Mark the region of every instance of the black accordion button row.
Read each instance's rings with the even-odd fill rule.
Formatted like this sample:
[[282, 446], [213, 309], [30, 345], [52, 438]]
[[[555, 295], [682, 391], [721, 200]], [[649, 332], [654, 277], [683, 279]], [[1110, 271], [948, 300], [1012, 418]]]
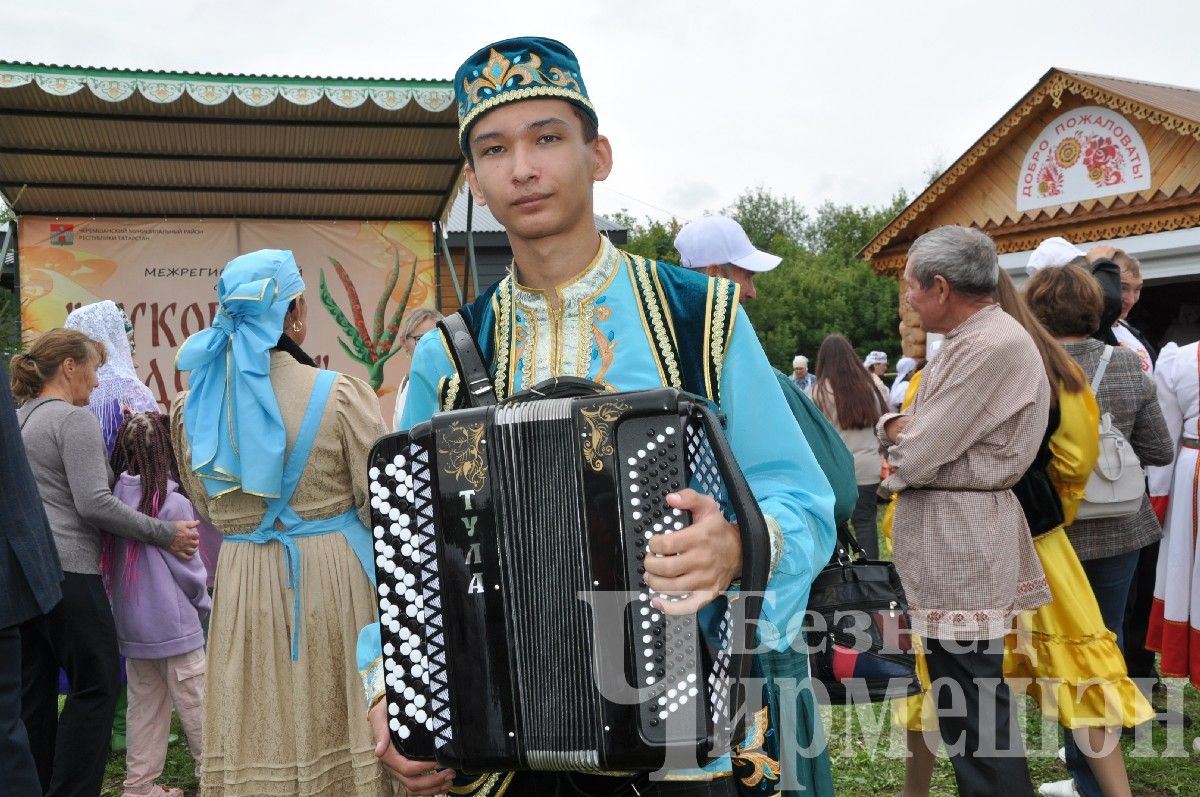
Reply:
[[[655, 594], [639, 577], [639, 593], [634, 603], [635, 631], [640, 624], [638, 667], [640, 685], [650, 692], [644, 706], [649, 727], [656, 727], [698, 695], [697, 675], [691, 668], [696, 659], [695, 635], [692, 630], [677, 634], [668, 632], [671, 620], [650, 604]], [[629, 532], [638, 565], [634, 571], [643, 578], [647, 544], [657, 534], [669, 534], [684, 528], [691, 522], [686, 513], [667, 504], [664, 496], [682, 488], [682, 466], [675, 437], [676, 429], [668, 426], [661, 431], [651, 428], [645, 430], [645, 441], [625, 459], [629, 467], [625, 488], [631, 508]], [[694, 628], [694, 618], [675, 620]]]
[[377, 522], [373, 530], [376, 561], [381, 577], [378, 589], [386, 684], [388, 688], [389, 728], [402, 740], [408, 740], [416, 730], [432, 731], [433, 719], [427, 696], [429, 685], [428, 662], [422, 630], [425, 620], [424, 603], [419, 576], [421, 555], [416, 534], [413, 481], [411, 474], [404, 470], [407, 463], [401, 454], [389, 460], [380, 459], [369, 471], [372, 509]]

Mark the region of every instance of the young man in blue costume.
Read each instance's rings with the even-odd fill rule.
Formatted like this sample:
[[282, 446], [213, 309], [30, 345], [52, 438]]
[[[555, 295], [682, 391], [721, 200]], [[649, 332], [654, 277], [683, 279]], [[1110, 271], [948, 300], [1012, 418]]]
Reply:
[[[597, 119], [572, 52], [558, 41], [523, 37], [493, 44], [472, 55], [455, 74], [462, 149], [468, 160], [466, 174], [474, 198], [504, 224], [514, 255], [512, 272], [465, 311], [501, 400], [555, 375], [585, 377], [615, 392], [671, 386], [710, 398], [727, 418], [726, 436], [770, 527], [772, 562], [758, 641], [769, 650], [786, 651], [797, 636], [813, 579], [831, 555], [834, 537], [832, 492], [792, 416], [747, 317], [739, 308], [737, 285], [622, 253], [595, 230], [592, 184], [607, 177], [612, 167], [611, 143], [597, 132]], [[689, 593], [691, 597], [659, 607], [675, 615], [696, 612], [740, 577], [741, 547], [738, 532], [711, 498], [685, 489], [667, 499], [672, 506], [692, 512], [692, 526], [653, 541], [645, 565], [647, 583], [660, 593]], [[458, 793], [494, 796], [504, 793], [631, 794], [625, 778], [539, 773], [491, 773], [473, 777], [402, 758], [391, 745], [387, 731], [377, 629], [367, 628], [359, 641], [359, 668], [363, 671], [379, 757], [411, 794]], [[758, 724], [744, 748], [701, 769], [674, 772], [639, 789], [641, 795], [722, 795], [773, 792], [780, 779], [777, 731]], [[442, 334], [423, 337], [415, 352], [401, 428], [408, 428], [458, 404], [464, 389]], [[785, 731], [811, 738], [812, 727]]]

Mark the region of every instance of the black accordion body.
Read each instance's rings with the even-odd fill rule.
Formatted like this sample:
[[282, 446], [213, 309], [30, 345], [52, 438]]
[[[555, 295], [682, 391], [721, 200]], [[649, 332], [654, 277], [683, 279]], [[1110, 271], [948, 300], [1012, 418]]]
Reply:
[[[765, 524], [712, 413], [703, 402], [673, 389], [535, 400], [442, 413], [410, 430], [382, 438], [370, 453], [371, 500], [388, 715], [393, 742], [404, 756], [473, 771], [526, 769], [587, 771], [654, 770], [662, 766], [672, 748], [682, 748], [697, 762], [724, 754], [735, 730], [740, 679], [748, 674], [753, 620], [762, 601], [748, 594], [764, 590], [770, 551]], [[653, 607], [642, 569], [650, 538], [688, 527], [690, 516], [667, 505], [665, 495], [688, 486], [713, 496], [735, 513], [743, 541], [742, 601], [719, 597], [708, 613], [716, 619], [706, 634], [695, 616], [668, 616]], [[604, 611], [602, 595], [620, 595]]]

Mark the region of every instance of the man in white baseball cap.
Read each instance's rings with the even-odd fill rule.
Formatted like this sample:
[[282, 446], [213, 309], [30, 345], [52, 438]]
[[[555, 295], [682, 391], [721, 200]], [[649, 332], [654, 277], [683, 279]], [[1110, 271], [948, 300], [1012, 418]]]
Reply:
[[699, 270], [712, 277], [724, 277], [739, 285], [741, 302], [755, 299], [754, 274], [770, 271], [778, 266], [782, 258], [755, 248], [740, 225], [734, 220], [724, 216], [714, 215], [696, 219], [682, 228], [674, 240], [675, 248], [681, 253], [681, 266]]
[[1062, 267], [1076, 259], [1085, 257], [1085, 252], [1062, 237], [1055, 236], [1042, 241], [1031, 255], [1026, 267], [1027, 274], [1031, 276], [1042, 268], [1053, 267]]

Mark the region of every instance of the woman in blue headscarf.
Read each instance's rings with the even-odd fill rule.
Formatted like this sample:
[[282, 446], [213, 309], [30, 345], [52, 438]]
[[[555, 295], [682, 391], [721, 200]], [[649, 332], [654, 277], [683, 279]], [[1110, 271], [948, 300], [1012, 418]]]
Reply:
[[225, 534], [217, 566], [208, 651], [201, 795], [373, 795], [390, 793], [375, 758], [354, 658], [357, 630], [375, 619], [372, 578], [366, 464], [369, 447], [385, 431], [375, 393], [359, 379], [318, 369], [301, 348], [307, 331], [304, 286], [291, 252], [264, 249], [235, 259], [225, 268], [217, 287], [220, 306], [212, 327], [188, 338], [178, 354], [177, 369], [189, 372], [189, 391], [178, 396], [172, 408], [172, 426], [181, 477], [198, 510]]

